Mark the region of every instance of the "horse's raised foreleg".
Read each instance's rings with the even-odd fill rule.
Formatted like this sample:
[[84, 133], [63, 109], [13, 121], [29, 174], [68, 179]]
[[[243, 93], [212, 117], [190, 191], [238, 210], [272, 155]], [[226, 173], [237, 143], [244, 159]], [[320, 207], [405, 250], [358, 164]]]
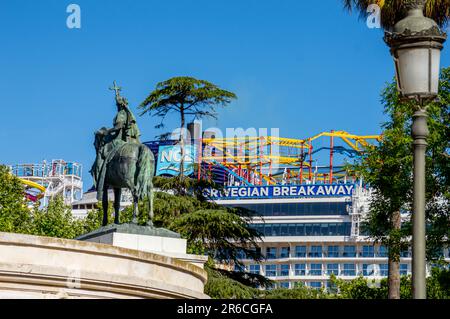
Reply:
[[117, 225], [121, 224], [120, 223], [120, 211], [121, 195], [122, 191], [121, 188], [114, 188], [114, 204], [115, 216], [114, 223]]
[[103, 220], [102, 225], [107, 227], [108, 223], [108, 185], [105, 184], [103, 188], [102, 204], [103, 212]]

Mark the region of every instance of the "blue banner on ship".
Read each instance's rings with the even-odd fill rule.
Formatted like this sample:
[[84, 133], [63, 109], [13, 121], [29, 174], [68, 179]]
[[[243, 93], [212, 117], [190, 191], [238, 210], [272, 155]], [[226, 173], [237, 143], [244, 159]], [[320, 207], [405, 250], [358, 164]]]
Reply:
[[316, 184], [314, 185], [280, 186], [265, 186], [243, 187], [227, 187], [220, 191], [215, 189], [207, 189], [203, 192], [205, 196], [211, 199], [234, 199], [257, 198], [287, 198], [310, 197], [340, 197], [351, 196], [355, 187], [355, 184]]
[[[160, 146], [159, 149], [158, 160], [157, 162], [155, 176], [165, 175], [170, 175], [174, 176], [179, 175], [180, 171], [181, 155], [181, 147], [178, 145], [167, 145], [165, 146]], [[184, 175], [188, 176], [194, 172], [194, 168], [193, 165], [195, 161], [196, 157], [196, 149], [195, 145], [185, 145], [184, 168]]]

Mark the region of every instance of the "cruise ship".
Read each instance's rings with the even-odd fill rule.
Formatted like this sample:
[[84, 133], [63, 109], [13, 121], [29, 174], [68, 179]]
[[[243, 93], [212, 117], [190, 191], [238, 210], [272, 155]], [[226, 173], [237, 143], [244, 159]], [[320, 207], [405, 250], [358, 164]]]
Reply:
[[[351, 280], [363, 276], [376, 284], [388, 275], [388, 249], [365, 234], [363, 223], [369, 211], [371, 189], [355, 176], [350, 176], [342, 164], [360, 156], [364, 149], [380, 140], [380, 136], [375, 135], [361, 136], [342, 131], [329, 131], [304, 139], [293, 139], [274, 136], [215, 138], [214, 133], [204, 132], [203, 137], [199, 178], [210, 178], [226, 186], [221, 192], [213, 190], [206, 194], [219, 205], [244, 208], [254, 213], [250, 224], [263, 235], [258, 248], [264, 257], [264, 261], [257, 263], [241, 254], [240, 258], [246, 270], [251, 273], [263, 275], [273, 280], [277, 288], [293, 288], [300, 285], [318, 289], [330, 289], [330, 275], [345, 280]], [[400, 275], [411, 275], [411, 248], [401, 252]], [[446, 261], [450, 263], [450, 250], [446, 249], [441, 252]], [[409, 218], [407, 213], [402, 218]]]
[[[388, 275], [387, 248], [375, 242], [363, 233], [362, 223], [369, 210], [370, 189], [354, 176], [349, 176], [340, 162], [359, 156], [364, 148], [380, 139], [377, 135], [362, 136], [340, 131], [323, 132], [305, 139], [295, 139], [272, 136], [235, 136], [231, 138], [218, 138], [216, 132], [208, 131], [203, 132], [194, 122], [187, 126], [191, 137], [185, 140], [185, 174], [191, 178], [212, 180], [225, 187], [221, 190], [205, 190], [205, 194], [219, 205], [245, 208], [255, 213], [250, 224], [263, 235], [258, 247], [265, 259], [257, 264], [242, 254], [241, 259], [247, 272], [264, 275], [275, 282], [275, 287], [293, 288], [300, 284], [319, 289], [329, 287], [331, 274], [348, 281], [361, 276], [378, 281]], [[145, 143], [155, 155], [155, 171], [157, 176], [174, 176], [180, 173], [180, 148], [177, 139]], [[81, 218], [91, 209], [96, 207], [96, 197], [94, 191], [86, 193], [82, 200], [73, 203], [74, 213]], [[401, 276], [411, 274], [411, 250], [401, 252], [400, 269]], [[123, 198], [121, 208], [131, 204], [130, 198]], [[449, 249], [442, 251], [446, 260], [450, 262]]]
[[[241, 256], [247, 272], [264, 275], [275, 282], [278, 288], [293, 288], [300, 285], [321, 289], [330, 287], [330, 277], [333, 273], [338, 278], [349, 280], [362, 276], [378, 281], [388, 275], [387, 252], [386, 247], [375, 243], [361, 232], [361, 222], [368, 211], [370, 191], [358, 184], [336, 184], [327, 186], [345, 187], [352, 190], [344, 194], [309, 196], [288, 196], [270, 197], [250, 196], [242, 198], [222, 198], [215, 200], [218, 204], [231, 207], [241, 207], [254, 212], [255, 216], [252, 220], [252, 227], [264, 235], [258, 246], [265, 259], [258, 263]], [[401, 253], [400, 269], [401, 275], [411, 274], [411, 252], [408, 250]], [[326, 185], [313, 185], [317, 188]], [[292, 186], [283, 186], [291, 190]]]

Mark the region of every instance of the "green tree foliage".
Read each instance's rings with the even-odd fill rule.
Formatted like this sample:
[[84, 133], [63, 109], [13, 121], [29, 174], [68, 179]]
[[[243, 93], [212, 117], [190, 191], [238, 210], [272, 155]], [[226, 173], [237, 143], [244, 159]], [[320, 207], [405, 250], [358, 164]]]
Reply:
[[30, 234], [41, 236], [53, 237], [60, 238], [73, 239], [85, 232], [84, 221], [74, 218], [70, 206], [65, 205], [63, 198], [61, 196], [57, 196], [49, 202], [49, 204], [44, 210], [36, 209], [32, 215], [32, 228], [31, 226]]
[[269, 290], [265, 291], [261, 298], [266, 299], [330, 299], [334, 298], [334, 295], [328, 294], [325, 290], [321, 289], [316, 289], [307, 287], [303, 285], [298, 285], [291, 289], [277, 289]]
[[219, 262], [228, 262], [232, 261], [236, 264], [240, 264], [238, 253], [243, 250], [252, 257], [256, 259], [258, 258], [251, 248], [257, 247], [256, 240], [260, 239], [258, 232], [249, 227], [248, 222], [230, 209], [219, 208], [214, 210], [210, 209], [200, 210], [185, 214], [174, 220], [170, 227], [173, 230], [180, 233], [183, 237], [188, 239], [189, 247], [189, 252], [197, 254], [208, 254]]
[[[239, 280], [237, 280], [225, 272], [221, 270], [209, 267], [205, 267], [208, 273], [208, 281], [205, 287], [205, 294], [214, 299], [323, 299], [334, 298], [335, 296], [327, 293], [323, 290], [320, 290], [309, 288], [303, 285], [299, 285], [292, 289], [280, 289], [264, 290], [256, 288], [254, 285], [245, 285]], [[268, 281], [265, 285], [270, 286], [274, 282]]]
[[84, 232], [83, 221], [75, 219], [72, 215], [71, 208], [65, 205], [61, 197], [57, 197], [51, 200], [48, 206], [44, 209], [40, 209], [37, 205], [31, 207], [25, 196], [25, 190], [19, 179], [11, 174], [6, 166], [0, 166], [0, 231], [4, 232], [28, 234], [34, 235], [72, 239]]
[[427, 299], [450, 299], [450, 270], [440, 267], [436, 267], [432, 269], [432, 275], [427, 280]]
[[333, 276], [331, 279], [332, 284], [336, 287], [336, 292], [335, 297], [339, 299], [387, 299], [387, 291], [385, 283], [387, 281], [385, 280], [381, 283], [379, 283], [379, 287], [377, 287], [375, 281], [368, 280], [362, 276], [350, 281], [339, 279]]
[[[381, 25], [386, 29], [390, 29], [400, 20], [405, 17], [405, 12], [402, 5], [412, 0], [343, 0], [346, 9], [350, 11], [355, 10], [359, 13], [362, 18], [367, 18], [368, 14], [367, 10], [370, 4], [378, 4], [381, 10]], [[427, 0], [425, 4], [425, 8], [424, 12], [426, 16], [436, 21], [438, 25], [443, 26], [447, 23], [450, 16], [450, 0]]]
[[208, 200], [204, 196], [203, 192], [205, 188], [211, 188], [219, 190], [223, 189], [223, 186], [219, 185], [213, 181], [206, 180], [204, 179], [198, 180], [190, 178], [183, 179], [160, 177], [162, 176], [156, 176], [153, 180], [154, 187], [161, 190], [177, 195], [185, 195], [189, 194], [193, 196], [200, 201], [205, 202]]
[[[182, 121], [187, 116], [194, 116], [195, 118], [208, 117], [216, 118], [216, 106], [225, 106], [237, 97], [234, 93], [221, 89], [217, 86], [207, 81], [197, 79], [190, 77], [175, 77], [168, 80], [158, 83], [155, 90], [141, 103], [140, 107], [143, 111], [142, 114], [148, 113], [162, 118], [161, 122], [157, 127], [159, 128], [164, 126], [163, 122], [168, 113], [173, 112], [179, 113]], [[184, 123], [180, 122], [180, 127], [184, 127]]]
[[[227, 106], [236, 96], [234, 93], [221, 89], [217, 86], [207, 81], [197, 79], [190, 77], [175, 77], [168, 80], [158, 83], [155, 90], [151, 93], [139, 107], [142, 111], [141, 115], [147, 114], [160, 117], [161, 121], [155, 128], [160, 128], [164, 127], [164, 120], [169, 113], [178, 113], [180, 117], [180, 128], [184, 130], [187, 117], [202, 118], [216, 118], [216, 106]], [[180, 134], [181, 159], [180, 166], [180, 179], [183, 175], [184, 169], [184, 156], [185, 152], [183, 134]], [[161, 137], [167, 136], [167, 133]]]
[[28, 204], [25, 198], [25, 191], [23, 186], [19, 179], [12, 175], [8, 167], [0, 165], [0, 231], [7, 232], [26, 233], [30, 231], [31, 220], [30, 211], [27, 206]]
[[[383, 279], [378, 283], [374, 281], [363, 277], [359, 277], [350, 281], [346, 281], [332, 276], [330, 279], [336, 290], [335, 292], [331, 294], [333, 298], [344, 299], [388, 299], [388, 279]], [[431, 276], [427, 278], [427, 299], [450, 299], [450, 270], [442, 267], [434, 267], [431, 272]], [[411, 276], [402, 276], [400, 282], [400, 299], [412, 299], [411, 280]]]
[[[378, 282], [363, 277], [359, 277], [350, 281], [346, 280], [338, 279], [333, 275], [330, 278], [332, 289], [328, 290], [310, 288], [303, 285], [298, 285], [292, 289], [284, 289], [262, 290], [247, 286], [224, 275], [214, 269], [207, 268], [208, 274], [208, 282], [205, 287], [205, 293], [215, 299], [234, 299], [238, 298], [249, 299], [356, 299], [360, 300], [373, 299], [388, 299], [388, 280], [385, 278]], [[436, 267], [432, 269], [431, 275], [427, 280], [427, 299], [450, 299], [450, 270], [440, 267]], [[411, 276], [402, 276], [400, 283], [400, 295], [401, 299], [412, 299], [411, 282]]]
[[208, 276], [208, 280], [205, 286], [204, 292], [209, 296], [214, 299], [257, 299], [262, 292], [258, 289], [245, 285], [238, 281], [231, 278], [227, 275], [211, 267], [205, 267], [205, 270], [207, 270]]
[[[97, 207], [97, 208], [92, 210], [88, 212], [87, 216], [84, 219], [84, 233], [89, 233], [101, 227], [102, 227], [103, 213], [103, 207], [101, 202], [98, 202]], [[110, 224], [114, 219], [112, 212], [112, 203], [111, 203], [108, 208], [108, 214], [109, 212], [108, 220]]]
[[[255, 274], [242, 271], [232, 271], [224, 269], [218, 268], [213, 268], [220, 274], [247, 286], [252, 288], [265, 287], [272, 287], [274, 283], [273, 281], [259, 274]], [[214, 267], [209, 267], [212, 268]]]
[[154, 219], [153, 221], [156, 226], [161, 227], [170, 228], [173, 221], [177, 218], [185, 214], [192, 212], [196, 210], [198, 206], [198, 204], [192, 197], [172, 195], [164, 192], [156, 192], [154, 197]]

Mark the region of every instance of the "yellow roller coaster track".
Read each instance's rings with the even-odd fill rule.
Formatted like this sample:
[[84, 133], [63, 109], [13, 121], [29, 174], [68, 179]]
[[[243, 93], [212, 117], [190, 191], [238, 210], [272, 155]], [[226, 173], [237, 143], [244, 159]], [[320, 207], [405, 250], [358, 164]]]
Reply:
[[277, 137], [272, 136], [250, 137], [215, 138], [203, 139], [203, 143], [222, 149], [227, 148], [236, 148], [257, 142], [262, 142], [267, 145], [278, 144], [279, 146], [283, 146], [295, 148], [302, 148], [307, 149], [311, 146], [311, 142], [324, 136], [331, 137], [336, 137], [340, 138], [354, 150], [359, 152], [363, 149], [359, 146], [366, 147], [369, 145], [368, 140], [372, 140], [381, 141], [382, 137], [381, 135], [357, 135], [342, 131], [335, 131], [331, 132], [323, 132], [306, 139], [296, 139]]
[[[333, 131], [329, 132], [323, 132], [305, 139], [297, 139], [269, 136], [253, 137], [249, 136], [225, 138], [209, 138], [201, 140], [204, 144], [214, 150], [216, 154], [208, 154], [208, 150], [202, 156], [202, 162], [218, 163], [227, 167], [236, 169], [240, 164], [248, 169], [256, 171], [260, 169], [259, 176], [270, 184], [276, 183], [273, 177], [261, 173], [262, 166], [269, 165], [276, 163], [308, 168], [312, 165], [304, 158], [300, 160], [300, 154], [307, 156], [309, 151], [313, 149], [312, 142], [322, 137], [339, 138], [353, 150], [357, 152], [361, 152], [375, 141], [381, 141], [382, 135], [357, 135], [349, 133], [345, 131]], [[281, 151], [276, 154], [272, 153], [272, 146], [278, 146]], [[260, 151], [255, 153], [258, 147]]]

